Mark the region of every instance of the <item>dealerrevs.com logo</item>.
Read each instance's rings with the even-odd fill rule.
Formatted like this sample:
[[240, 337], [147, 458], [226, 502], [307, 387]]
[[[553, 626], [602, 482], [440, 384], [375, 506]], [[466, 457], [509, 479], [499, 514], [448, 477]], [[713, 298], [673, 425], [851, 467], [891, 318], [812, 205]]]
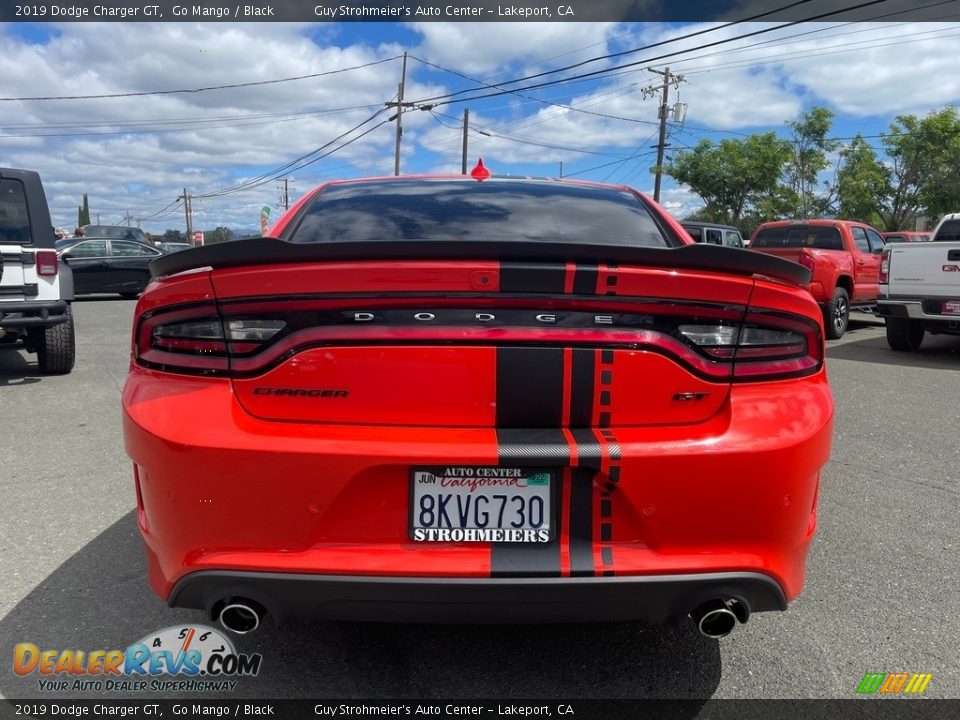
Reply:
[[19, 643], [14, 648], [13, 671], [20, 676], [38, 676], [38, 688], [43, 691], [106, 691], [110, 692], [205, 691], [231, 691], [236, 689], [239, 677], [252, 677], [259, 673], [262, 661], [262, 655], [238, 653], [230, 640], [215, 629], [200, 625], [168, 627], [150, 634], [123, 650], [72, 650], [42, 649], [34, 643]]

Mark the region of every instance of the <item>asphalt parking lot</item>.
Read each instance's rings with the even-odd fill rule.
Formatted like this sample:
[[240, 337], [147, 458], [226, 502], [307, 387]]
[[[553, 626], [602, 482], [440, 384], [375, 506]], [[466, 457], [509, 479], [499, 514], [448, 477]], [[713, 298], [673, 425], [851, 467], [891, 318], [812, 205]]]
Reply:
[[[865, 672], [931, 672], [927, 696], [959, 698], [960, 580], [960, 446], [957, 436], [960, 383], [960, 338], [928, 338], [919, 354], [895, 354], [887, 348], [881, 324], [868, 316], [857, 316], [846, 338], [829, 344], [829, 369], [838, 407], [833, 457], [823, 477], [819, 531], [809, 560], [806, 590], [786, 613], [761, 614], [720, 642], [703, 638], [689, 625], [654, 627], [636, 625], [512, 626], [415, 626], [336, 623], [290, 628], [266, 627], [237, 641], [238, 649], [264, 656], [261, 675], [241, 682], [242, 696], [266, 698], [330, 697], [793, 698], [850, 698]], [[79, 300], [74, 307], [79, 341], [76, 371], [65, 377], [41, 377], [33, 358], [18, 350], [0, 349], [0, 693], [7, 698], [43, 697], [35, 676], [20, 679], [11, 670], [13, 645], [29, 641], [45, 648], [121, 649], [152, 631], [184, 621], [206, 622], [201, 613], [169, 610], [146, 588], [143, 556], [132, 510], [135, 503], [128, 462], [122, 447], [119, 397], [126, 369], [133, 301], [108, 298]]]

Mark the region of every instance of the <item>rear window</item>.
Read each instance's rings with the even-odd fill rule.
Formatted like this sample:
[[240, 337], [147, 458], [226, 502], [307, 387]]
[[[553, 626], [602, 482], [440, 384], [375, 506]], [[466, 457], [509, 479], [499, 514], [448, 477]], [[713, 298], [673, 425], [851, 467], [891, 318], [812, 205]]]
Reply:
[[644, 203], [628, 192], [547, 182], [517, 182], [494, 180], [482, 182], [412, 180], [408, 181], [380, 181], [333, 185], [318, 195], [295, 226], [284, 238], [295, 243], [362, 242], [406, 240], [441, 240], [515, 242], [546, 241], [588, 244], [601, 240], [606, 244], [633, 246], [662, 247], [677, 245], [660, 226]]
[[781, 247], [788, 248], [796, 248], [809, 247], [817, 249], [838, 250], [843, 250], [842, 238], [837, 227], [816, 226], [781, 226], [761, 229], [751, 243], [750, 248], [764, 247], [775, 248]]
[[0, 243], [17, 244], [29, 244], [32, 240], [29, 219], [23, 185], [19, 180], [5, 179], [0, 182]]
[[130, 228], [118, 226], [102, 226], [88, 225], [84, 227], [85, 236], [90, 237], [104, 237], [118, 239], [126, 239], [146, 242], [146, 238], [142, 230], [135, 228]]
[[932, 240], [940, 242], [955, 242], [960, 241], [960, 220], [948, 220], [942, 224]]

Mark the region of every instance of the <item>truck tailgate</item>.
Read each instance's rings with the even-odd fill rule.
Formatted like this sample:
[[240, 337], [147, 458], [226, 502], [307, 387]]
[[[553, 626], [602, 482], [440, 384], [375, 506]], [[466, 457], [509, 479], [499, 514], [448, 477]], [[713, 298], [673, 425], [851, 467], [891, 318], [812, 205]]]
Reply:
[[889, 247], [890, 262], [888, 296], [960, 297], [960, 242], [933, 242], [925, 243], [896, 244]]

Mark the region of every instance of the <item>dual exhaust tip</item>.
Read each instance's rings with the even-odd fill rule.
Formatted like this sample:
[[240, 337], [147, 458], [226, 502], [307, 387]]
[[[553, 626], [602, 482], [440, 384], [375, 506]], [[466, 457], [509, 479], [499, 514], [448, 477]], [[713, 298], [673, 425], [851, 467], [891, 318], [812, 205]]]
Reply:
[[733, 598], [716, 598], [700, 605], [691, 612], [690, 616], [700, 633], [706, 637], [713, 638], [720, 638], [729, 635], [739, 622], [746, 623], [749, 618], [749, 609], [745, 603]]
[[[746, 623], [749, 617], [749, 609], [745, 603], [733, 598], [715, 598], [700, 605], [691, 612], [690, 616], [699, 632], [707, 638], [720, 638], [729, 635], [739, 622]], [[219, 612], [214, 612], [222, 627], [233, 633], [243, 635], [254, 631], [259, 627], [266, 612], [265, 608], [254, 601], [241, 598], [231, 598], [221, 602]]]
[[242, 635], [255, 631], [259, 626], [266, 613], [265, 609], [256, 602], [241, 598], [231, 598], [221, 602], [219, 611], [214, 610], [214, 615], [223, 628], [233, 633]]

